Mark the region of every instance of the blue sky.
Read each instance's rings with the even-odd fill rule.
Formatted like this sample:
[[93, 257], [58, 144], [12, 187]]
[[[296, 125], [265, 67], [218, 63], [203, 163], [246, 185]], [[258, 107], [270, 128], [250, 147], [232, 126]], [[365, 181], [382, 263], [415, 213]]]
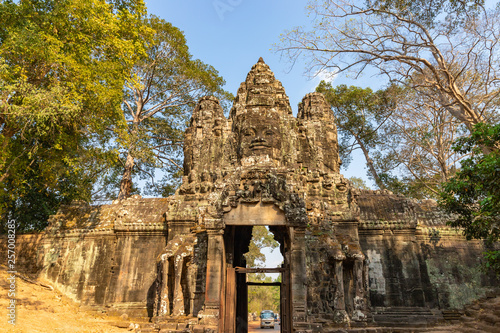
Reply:
[[[307, 1], [291, 0], [145, 0], [150, 13], [165, 19], [184, 32], [192, 55], [217, 69], [226, 82], [225, 89], [234, 94], [252, 66], [261, 56], [282, 83], [289, 97], [294, 114], [297, 114], [297, 105], [306, 94], [313, 91], [319, 82], [320, 78], [312, 78], [304, 72], [305, 64], [297, 62], [292, 69], [288, 62], [273, 51], [273, 44], [278, 43], [283, 32], [299, 25], [307, 25], [310, 20], [307, 16]], [[368, 185], [372, 183], [366, 178], [365, 162], [361, 154], [355, 154], [348, 170], [340, 170], [347, 177], [355, 176], [364, 178]], [[356, 82], [340, 76], [334, 80], [334, 85], [341, 84], [356, 85], [366, 87], [369, 78], [373, 84], [376, 79], [367, 77]]]
[[279, 35], [287, 28], [302, 24], [307, 21], [304, 8], [305, 1], [265, 0], [146, 0], [149, 12], [170, 22], [180, 29], [185, 33], [190, 50], [193, 56], [215, 67], [226, 81], [226, 90], [235, 94], [240, 84], [245, 78], [252, 65], [261, 57], [271, 68], [279, 80], [283, 83], [295, 112], [298, 104], [304, 95], [314, 89], [317, 83], [310, 82], [304, 75], [302, 66], [296, 66], [287, 74], [290, 65], [284, 61], [280, 61], [280, 55], [271, 50], [272, 44], [279, 41]]

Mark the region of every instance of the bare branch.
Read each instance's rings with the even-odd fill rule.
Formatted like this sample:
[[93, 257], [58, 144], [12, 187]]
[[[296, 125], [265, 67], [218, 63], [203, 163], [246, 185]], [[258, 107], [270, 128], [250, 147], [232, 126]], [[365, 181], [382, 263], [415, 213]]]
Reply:
[[[311, 2], [312, 10], [316, 18], [313, 29], [305, 32], [301, 27], [286, 33], [277, 49], [295, 63], [300, 56], [309, 60], [308, 70], [312, 73], [318, 69], [331, 68], [341, 72], [347, 71], [352, 72], [357, 76], [367, 68], [371, 67], [388, 76], [391, 81], [403, 83], [418, 93], [431, 87], [434, 92], [434, 100], [439, 103], [456, 118], [470, 129], [474, 124], [490, 120], [492, 102], [500, 92], [498, 81], [500, 66], [498, 43], [500, 32], [499, 8], [488, 10], [483, 8], [476, 13], [464, 13], [463, 20], [458, 23], [459, 27], [452, 27], [446, 22], [437, 21], [430, 27], [419, 21], [418, 17], [406, 12], [402, 15], [396, 11], [372, 7], [361, 7], [350, 1], [337, 0], [325, 2]], [[436, 20], [442, 19], [436, 14]], [[422, 76], [417, 79], [416, 74]]]

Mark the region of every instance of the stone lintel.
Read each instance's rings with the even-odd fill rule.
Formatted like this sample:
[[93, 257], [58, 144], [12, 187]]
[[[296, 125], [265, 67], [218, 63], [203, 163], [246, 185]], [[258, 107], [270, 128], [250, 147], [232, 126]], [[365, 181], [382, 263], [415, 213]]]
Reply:
[[286, 225], [287, 223], [285, 215], [277, 206], [273, 204], [260, 202], [256, 203], [241, 203], [240, 201], [239, 205], [224, 215], [224, 223], [227, 225], [260, 225], [264, 226], [269, 225]]
[[171, 226], [191, 226], [195, 224], [196, 224], [197, 220], [195, 219], [187, 219], [185, 220], [171, 220], [167, 221], [167, 225], [170, 227]]

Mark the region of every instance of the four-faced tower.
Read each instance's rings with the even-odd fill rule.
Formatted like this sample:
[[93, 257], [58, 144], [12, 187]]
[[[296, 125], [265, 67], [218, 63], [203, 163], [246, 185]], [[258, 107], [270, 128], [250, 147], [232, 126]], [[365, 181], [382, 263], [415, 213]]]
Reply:
[[[357, 232], [358, 213], [354, 199], [348, 190], [348, 183], [339, 173], [340, 161], [338, 155], [337, 134], [332, 111], [320, 93], [309, 93], [300, 103], [298, 117], [294, 117], [284, 88], [261, 58], [252, 68], [238, 90], [229, 118], [225, 118], [219, 102], [213, 97], [202, 98], [194, 110], [190, 125], [186, 132], [183, 184], [170, 201], [170, 207], [166, 214], [169, 233], [169, 240], [165, 253], [160, 256], [159, 275], [163, 288], [158, 288], [156, 312], [161, 315], [178, 314], [198, 316], [205, 325], [222, 325], [225, 331], [240, 331], [247, 319], [246, 302], [240, 301], [247, 298], [246, 273], [253, 271], [247, 268], [243, 254], [248, 251], [252, 227], [258, 225], [268, 226], [279, 242], [284, 261], [283, 266], [274, 270], [282, 273], [282, 310], [282, 326], [285, 331], [308, 325], [309, 317], [329, 319], [341, 323], [366, 320], [366, 286], [364, 256], [360, 248]], [[173, 255], [172, 244], [192, 252]], [[206, 246], [206, 252], [194, 260], [197, 246]], [[318, 260], [324, 267], [316, 267], [310, 264], [310, 260]], [[183, 280], [193, 286], [184, 288], [179, 283]], [[325, 289], [328, 294], [326, 299], [322, 299]], [[191, 219], [185, 217], [189, 211]]]

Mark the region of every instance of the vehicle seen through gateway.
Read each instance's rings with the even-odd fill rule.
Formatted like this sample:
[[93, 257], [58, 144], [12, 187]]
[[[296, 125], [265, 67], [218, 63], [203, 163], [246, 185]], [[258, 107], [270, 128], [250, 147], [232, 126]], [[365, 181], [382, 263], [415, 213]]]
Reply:
[[260, 328], [273, 328], [274, 330], [275, 324], [275, 315], [273, 311], [269, 310], [263, 310], [261, 311], [260, 320]]

